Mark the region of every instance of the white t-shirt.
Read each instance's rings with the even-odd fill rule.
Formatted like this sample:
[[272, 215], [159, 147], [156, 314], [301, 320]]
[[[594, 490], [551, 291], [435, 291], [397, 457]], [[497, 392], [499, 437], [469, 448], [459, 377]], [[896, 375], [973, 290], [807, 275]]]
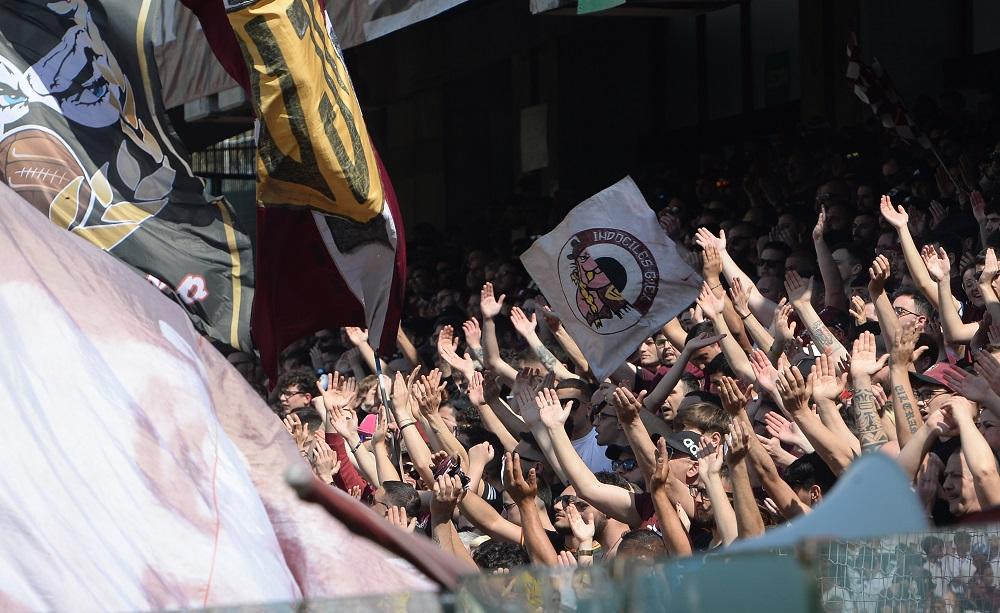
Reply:
[[603, 471], [612, 471], [612, 461], [605, 456], [606, 447], [598, 444], [596, 439], [597, 434], [595, 429], [591, 429], [588, 434], [578, 439], [572, 441], [573, 447], [591, 471], [595, 473]]

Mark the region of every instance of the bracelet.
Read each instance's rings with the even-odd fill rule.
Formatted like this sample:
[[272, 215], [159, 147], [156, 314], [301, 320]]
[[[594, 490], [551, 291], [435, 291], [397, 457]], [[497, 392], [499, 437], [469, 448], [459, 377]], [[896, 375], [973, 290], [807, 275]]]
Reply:
[[749, 312], [745, 315], [741, 316], [740, 320], [746, 320], [752, 313], [753, 312]]
[[714, 286], [710, 286], [710, 290], [713, 290], [721, 287], [722, 286], [721, 281], [720, 283]]
[[356, 453], [359, 448], [363, 445], [364, 441], [359, 439], [359, 441], [356, 445], [352, 447], [352, 453]]
[[407, 427], [415, 425], [415, 420], [410, 420], [412, 421], [407, 422], [404, 424], [400, 424], [398, 427], [398, 431], [401, 431], [400, 432]]
[[576, 552], [577, 557], [582, 556], [592, 556], [601, 549], [601, 546], [598, 542], [593, 548], [589, 549], [578, 549]]

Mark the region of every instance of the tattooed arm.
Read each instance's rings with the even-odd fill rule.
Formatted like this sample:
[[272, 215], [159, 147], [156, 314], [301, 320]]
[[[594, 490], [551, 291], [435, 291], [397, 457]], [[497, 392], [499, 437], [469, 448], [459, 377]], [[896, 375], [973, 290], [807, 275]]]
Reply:
[[573, 379], [580, 378], [568, 370], [564, 364], [557, 359], [538, 337], [536, 332], [537, 320], [534, 312], [529, 319], [519, 307], [513, 307], [511, 311], [511, 321], [515, 329], [525, 340], [529, 346], [545, 367], [548, 372], [552, 372], [558, 380]]
[[882, 428], [873, 391], [871, 378], [873, 374], [883, 367], [888, 355], [876, 360], [875, 349], [875, 336], [869, 332], [863, 332], [855, 342], [851, 354], [851, 363], [850, 372], [853, 385], [853, 397], [851, 403], [851, 413], [858, 432], [862, 453], [877, 451], [889, 440]]
[[890, 349], [890, 373], [892, 409], [895, 416], [895, 425], [898, 442], [902, 448], [923, 423], [923, 419], [917, 405], [916, 398], [909, 380], [909, 367], [911, 363], [915, 345], [918, 334], [912, 325], [897, 329], [892, 338], [892, 343]]
[[813, 278], [803, 279], [793, 270], [786, 274], [785, 286], [791, 303], [802, 322], [806, 327], [813, 342], [821, 353], [828, 354], [838, 362], [847, 355], [846, 349], [831, 333], [811, 304]]

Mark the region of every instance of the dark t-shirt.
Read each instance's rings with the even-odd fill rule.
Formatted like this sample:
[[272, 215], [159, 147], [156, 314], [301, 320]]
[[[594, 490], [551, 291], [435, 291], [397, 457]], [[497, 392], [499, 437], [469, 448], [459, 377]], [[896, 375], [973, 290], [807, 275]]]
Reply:
[[636, 371], [635, 388], [636, 393], [643, 390], [651, 392], [663, 377], [670, 371], [668, 367], [660, 365], [654, 370], [643, 367], [638, 367]]

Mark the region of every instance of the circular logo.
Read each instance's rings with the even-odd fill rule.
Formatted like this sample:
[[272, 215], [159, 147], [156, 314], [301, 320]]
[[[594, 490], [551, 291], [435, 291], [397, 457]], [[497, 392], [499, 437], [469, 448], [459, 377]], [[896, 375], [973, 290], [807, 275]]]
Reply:
[[563, 292], [576, 317], [596, 333], [605, 335], [618, 333], [633, 327], [647, 313], [657, 294], [659, 283], [659, 272], [650, 250], [638, 239], [626, 231], [607, 228], [592, 228], [577, 233], [570, 238], [561, 249], [558, 260], [558, 273]]

